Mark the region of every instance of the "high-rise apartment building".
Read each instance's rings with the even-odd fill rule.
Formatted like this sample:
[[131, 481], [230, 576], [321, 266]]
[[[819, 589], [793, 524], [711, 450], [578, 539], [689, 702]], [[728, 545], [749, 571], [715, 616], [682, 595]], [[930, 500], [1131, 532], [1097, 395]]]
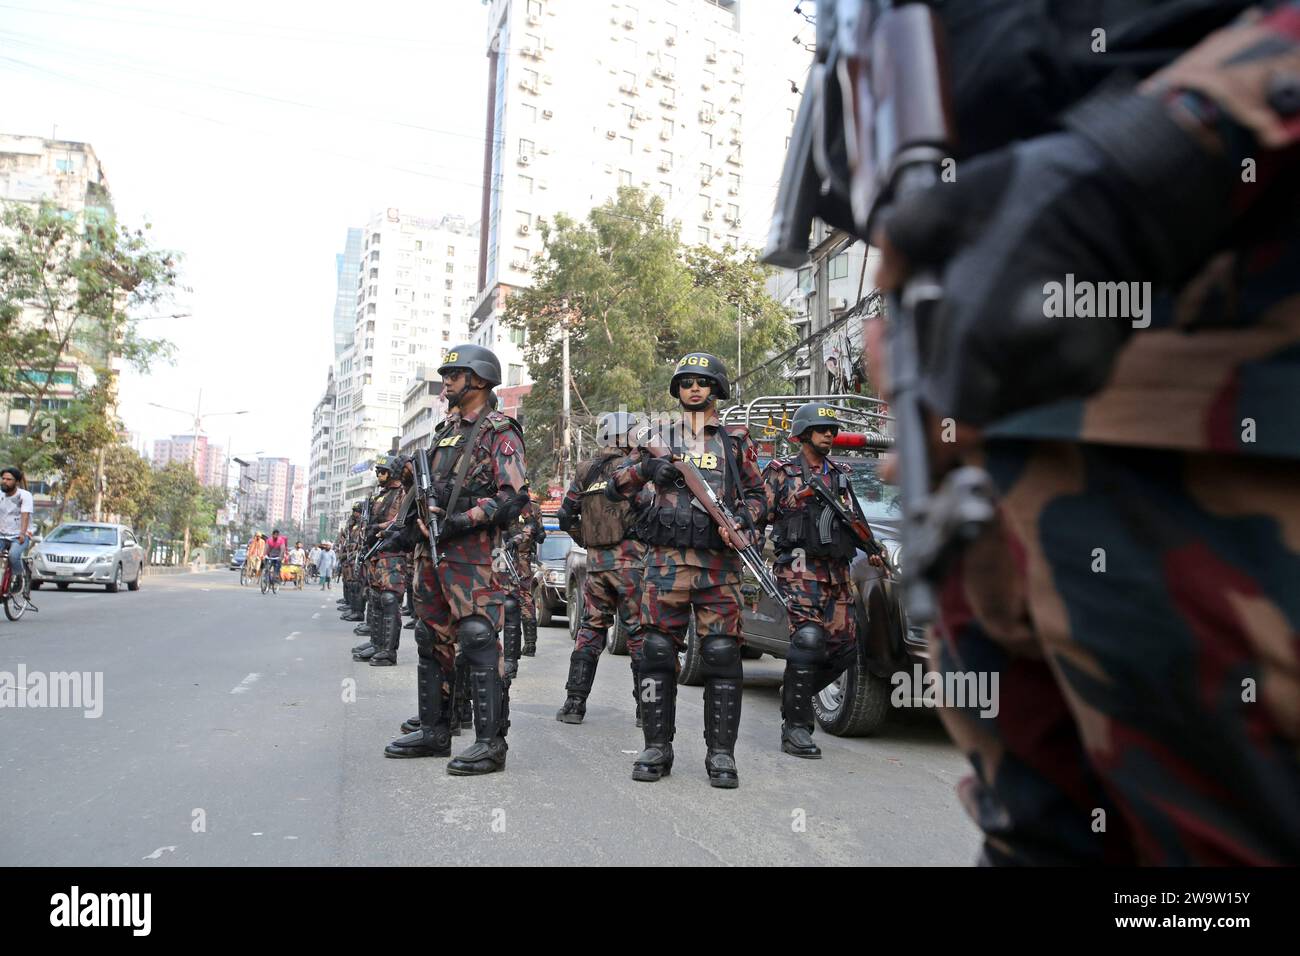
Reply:
[[467, 339], [469, 318], [476, 297], [479, 230], [460, 216], [422, 217], [391, 208], [373, 217], [362, 230], [361, 256], [354, 294], [352, 337], [347, 347], [337, 354], [333, 369], [334, 411], [328, 458], [328, 519], [335, 527], [349, 507], [375, 483], [370, 466], [375, 455], [389, 450], [402, 434], [404, 404], [409, 380], [424, 366], [436, 365], [448, 346]]
[[742, 25], [736, 3], [723, 0], [650, 0], [592, 5], [543, 0], [491, 0], [488, 27], [489, 96], [482, 206], [482, 236], [474, 340], [497, 351], [509, 386], [528, 383], [521, 332], [500, 327], [501, 305], [511, 289], [526, 285], [533, 258], [541, 252], [538, 225], [560, 211], [580, 220], [624, 186], [636, 186], [663, 198], [666, 220], [679, 222], [682, 242], [714, 246], [761, 246], [767, 233], [785, 152], [811, 56], [812, 28], [779, 3], [762, 10], [750, 3]]
[[336, 254], [336, 298], [334, 316], [334, 354], [336, 359], [352, 344], [356, 306], [356, 294], [364, 236], [361, 228], [348, 228], [344, 252]]
[[227, 462], [225, 449], [221, 446], [211, 444], [205, 435], [174, 435], [169, 439], [158, 440], [153, 444], [152, 463], [155, 468], [162, 468], [176, 461], [190, 465], [201, 484], [210, 487], [225, 487], [227, 480]]

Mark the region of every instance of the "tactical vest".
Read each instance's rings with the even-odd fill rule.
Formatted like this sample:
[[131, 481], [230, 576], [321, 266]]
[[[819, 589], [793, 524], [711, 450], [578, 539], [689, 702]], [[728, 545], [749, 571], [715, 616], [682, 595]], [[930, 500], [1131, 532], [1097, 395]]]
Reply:
[[[648, 508], [639, 526], [638, 535], [646, 544], [668, 547], [720, 550], [727, 548], [713, 520], [684, 487], [675, 502], [661, 502], [661, 495], [657, 494], [654, 503]], [[701, 475], [719, 498], [739, 517], [741, 512], [737, 500], [740, 484], [738, 467], [736, 463], [738, 438], [722, 431], [724, 453], [720, 460], [712, 453], [691, 457]]]
[[[462, 428], [458, 423], [442, 429], [434, 435], [432, 440], [430, 469], [438, 506], [446, 510], [457, 470], [462, 454], [473, 454], [473, 449], [467, 447], [470, 432], [474, 430], [472, 425], [468, 428]], [[471, 473], [467, 475], [454, 509], [450, 514], [469, 512], [479, 498], [494, 497], [498, 489], [491, 483], [474, 484], [471, 465]], [[476, 444], [482, 441], [484, 433], [508, 427], [511, 420], [507, 418], [505, 423], [497, 424], [485, 419], [475, 438]], [[487, 416], [491, 414], [488, 409], [483, 409], [480, 415]]]
[[635, 537], [636, 513], [631, 502], [625, 500], [616, 502], [608, 498], [605, 494], [613, 464], [624, 456], [620, 453], [607, 455], [591, 463], [580, 483], [581, 489], [581, 544], [585, 547], [607, 548], [615, 546], [630, 537]]
[[[835, 514], [819, 497], [808, 498], [801, 509], [786, 513], [775, 523], [773, 531], [773, 546], [779, 554], [799, 548], [810, 558], [852, 561], [858, 548], [852, 535]], [[837, 499], [843, 502], [846, 495], [853, 495], [846, 475], [832, 465], [830, 473], [825, 476], [825, 485]], [[813, 476], [801, 454], [798, 460], [805, 485], [821, 480], [823, 476]], [[852, 514], [852, 504], [845, 506]]]

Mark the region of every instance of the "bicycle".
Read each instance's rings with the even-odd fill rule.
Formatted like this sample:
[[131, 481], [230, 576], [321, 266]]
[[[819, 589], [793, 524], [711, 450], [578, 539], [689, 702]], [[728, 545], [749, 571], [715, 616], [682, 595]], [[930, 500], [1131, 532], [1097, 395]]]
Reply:
[[279, 583], [279, 572], [278, 559], [265, 558], [262, 565], [260, 590], [263, 595], [269, 591], [273, 593], [278, 593]]
[[256, 557], [247, 558], [240, 569], [240, 577], [239, 582], [241, 587], [251, 583], [256, 583], [260, 577], [261, 559]]
[[27, 556], [22, 557], [22, 570], [17, 581], [13, 581], [13, 570], [9, 560], [9, 551], [13, 540], [5, 538], [0, 549], [0, 561], [3, 561], [3, 575], [0, 579], [0, 600], [3, 604], [5, 616], [11, 621], [17, 622], [28, 609], [37, 610], [30, 600], [31, 567]]

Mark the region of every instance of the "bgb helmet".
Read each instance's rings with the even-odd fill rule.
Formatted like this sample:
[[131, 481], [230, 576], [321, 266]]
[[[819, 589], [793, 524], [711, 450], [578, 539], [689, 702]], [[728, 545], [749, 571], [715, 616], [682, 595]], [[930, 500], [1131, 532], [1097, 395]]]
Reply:
[[377, 454], [374, 460], [373, 469], [376, 473], [383, 472], [392, 473], [392, 467], [390, 462], [390, 458], [388, 454]]
[[721, 359], [709, 353], [693, 352], [686, 355], [679, 361], [670, 384], [670, 394], [675, 398], [679, 398], [679, 377], [698, 376], [709, 378], [713, 380], [717, 397], [721, 399], [729, 398], [729, 384], [725, 366]]
[[490, 349], [476, 344], [469, 343], [454, 346], [447, 352], [442, 363], [437, 370], [439, 375], [452, 368], [466, 368], [478, 375], [494, 387], [500, 384], [502, 379], [499, 359]]
[[839, 411], [836, 407], [820, 402], [809, 402], [800, 406], [796, 411], [793, 418], [789, 434], [790, 440], [798, 442], [809, 428], [816, 426], [832, 426], [837, 434], [842, 425], [839, 419]]
[[606, 412], [597, 419], [596, 440], [599, 446], [605, 448], [615, 447], [629, 449], [633, 447], [633, 441], [628, 435], [641, 425], [640, 418], [635, 413], [621, 412]]
[[398, 454], [390, 456], [388, 460], [388, 466], [391, 477], [400, 477], [406, 465], [410, 460], [410, 457]]

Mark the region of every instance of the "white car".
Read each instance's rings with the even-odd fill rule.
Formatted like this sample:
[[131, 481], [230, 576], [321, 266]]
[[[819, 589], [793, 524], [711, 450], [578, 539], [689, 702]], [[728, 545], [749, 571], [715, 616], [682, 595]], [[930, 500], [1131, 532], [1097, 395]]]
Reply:
[[91, 522], [68, 522], [59, 526], [30, 551], [33, 589], [39, 589], [45, 582], [53, 583], [62, 591], [74, 583], [101, 585], [109, 592], [117, 592], [124, 583], [129, 590], [137, 590], [140, 586], [145, 552], [137, 543], [131, 529], [123, 525]]

